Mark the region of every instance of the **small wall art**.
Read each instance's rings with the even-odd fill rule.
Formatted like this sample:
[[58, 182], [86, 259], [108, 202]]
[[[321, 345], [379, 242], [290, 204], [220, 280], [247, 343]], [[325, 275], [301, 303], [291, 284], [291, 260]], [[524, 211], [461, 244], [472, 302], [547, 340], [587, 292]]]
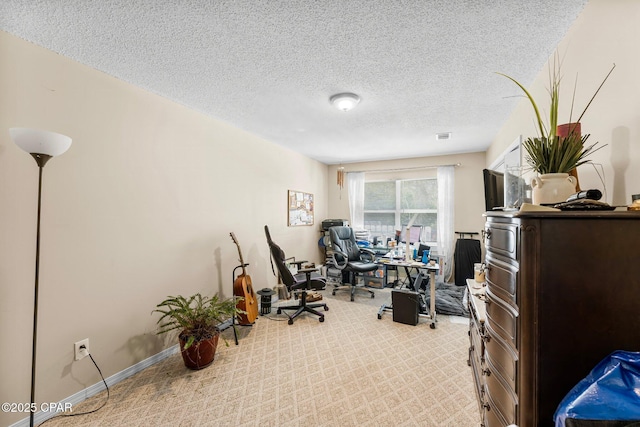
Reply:
[[314, 225], [314, 205], [313, 194], [292, 190], [288, 190], [288, 226], [297, 226]]

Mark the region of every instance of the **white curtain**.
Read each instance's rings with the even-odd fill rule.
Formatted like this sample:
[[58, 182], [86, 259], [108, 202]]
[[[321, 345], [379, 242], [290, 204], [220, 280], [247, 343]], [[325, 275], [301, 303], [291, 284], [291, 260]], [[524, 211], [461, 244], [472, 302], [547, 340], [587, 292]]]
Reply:
[[350, 215], [350, 225], [355, 230], [364, 230], [364, 204], [365, 182], [365, 172], [348, 172], [346, 178], [348, 192]]
[[445, 258], [444, 266], [440, 266], [442, 270], [444, 281], [447, 282], [452, 279], [453, 257], [455, 239], [454, 232], [454, 166], [445, 166], [437, 168], [438, 202], [437, 231], [438, 239], [438, 253]]

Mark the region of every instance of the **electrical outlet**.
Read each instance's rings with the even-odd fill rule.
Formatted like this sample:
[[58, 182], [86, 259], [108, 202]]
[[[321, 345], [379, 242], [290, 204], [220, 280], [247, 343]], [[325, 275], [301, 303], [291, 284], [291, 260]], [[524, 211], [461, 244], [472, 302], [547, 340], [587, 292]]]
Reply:
[[74, 349], [75, 359], [76, 361], [80, 360], [89, 355], [89, 339], [87, 338], [80, 341], [74, 343]]

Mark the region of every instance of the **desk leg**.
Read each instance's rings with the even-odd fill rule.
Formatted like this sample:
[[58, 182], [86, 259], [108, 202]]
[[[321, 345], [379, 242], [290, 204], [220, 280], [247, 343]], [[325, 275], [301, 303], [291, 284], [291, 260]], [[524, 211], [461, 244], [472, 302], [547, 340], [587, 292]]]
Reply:
[[435, 276], [435, 271], [431, 269], [430, 274], [430, 308], [431, 326], [430, 324], [431, 329], [436, 329], [436, 322], [435, 299], [435, 289], [436, 285]]

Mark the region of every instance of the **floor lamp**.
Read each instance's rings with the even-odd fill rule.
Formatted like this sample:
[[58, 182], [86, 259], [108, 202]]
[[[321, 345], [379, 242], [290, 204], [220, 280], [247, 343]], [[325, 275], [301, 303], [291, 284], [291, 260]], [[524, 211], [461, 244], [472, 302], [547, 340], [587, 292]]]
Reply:
[[43, 168], [47, 161], [53, 157], [62, 154], [68, 150], [72, 141], [70, 137], [52, 132], [26, 128], [11, 128], [9, 131], [12, 139], [20, 148], [33, 156], [39, 168], [36, 245], [34, 307], [33, 322], [32, 361], [31, 384], [30, 427], [34, 426], [34, 416], [36, 407], [35, 401], [36, 346], [37, 342], [37, 325], [38, 303], [39, 273], [40, 229], [41, 197]]

